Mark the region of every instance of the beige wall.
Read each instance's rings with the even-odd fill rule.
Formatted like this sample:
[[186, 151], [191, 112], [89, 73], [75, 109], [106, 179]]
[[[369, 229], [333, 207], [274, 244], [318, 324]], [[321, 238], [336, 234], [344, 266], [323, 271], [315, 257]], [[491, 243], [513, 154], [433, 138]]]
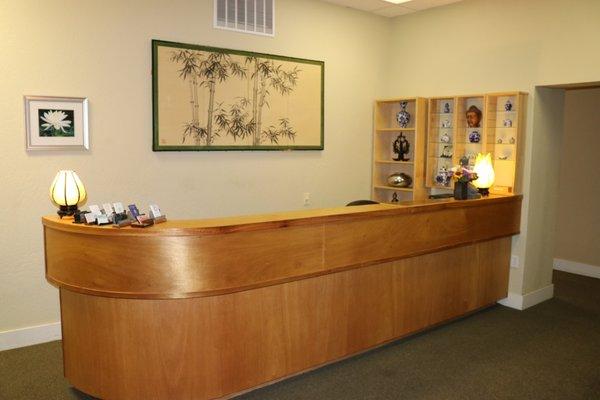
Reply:
[[[582, 0], [567, 2], [560, 0], [467, 0], [458, 3], [396, 18], [394, 22], [390, 64], [393, 72], [386, 95], [414, 95], [429, 96], [513, 90], [521, 90], [530, 93], [526, 134], [526, 161], [524, 167], [524, 196], [522, 234], [513, 241], [513, 253], [520, 256], [522, 267], [511, 271], [509, 291], [518, 294], [525, 294], [548, 285], [551, 281], [551, 256], [546, 250], [551, 249], [552, 237], [544, 234], [553, 227], [552, 221], [543, 220], [555, 210], [555, 201], [552, 197], [552, 185], [547, 185], [547, 179], [558, 165], [551, 162], [554, 149], [542, 131], [534, 132], [533, 124], [536, 106], [544, 107], [533, 102], [536, 85], [596, 81], [600, 80], [600, 53], [598, 45], [600, 34], [600, 0]], [[532, 179], [532, 164], [546, 171], [539, 179]], [[531, 217], [536, 221], [550, 222], [548, 226], [535, 225], [528, 229], [528, 221]], [[536, 207], [530, 194], [535, 194], [547, 206]], [[548, 101], [554, 105], [561, 102], [550, 95]]]
[[[314, 207], [339, 206], [351, 200], [370, 197], [372, 102], [382, 90], [388, 74], [386, 61], [391, 20], [317, 1], [278, 0], [276, 8], [276, 36], [272, 38], [212, 29], [213, 0], [46, 1], [0, 0], [0, 120], [2, 124], [0, 168], [2, 191], [0, 204], [0, 331], [59, 321], [58, 292], [45, 281], [44, 274], [41, 216], [56, 212], [48, 198], [47, 190], [58, 169], [76, 169], [90, 193], [89, 204], [111, 201], [135, 202], [144, 207], [156, 201], [170, 218], [197, 218], [225, 215], [235, 215], [302, 208], [302, 194], [310, 191]], [[151, 152], [152, 121], [151, 100], [151, 42], [152, 38], [277, 54], [325, 61], [325, 151], [156, 153]], [[91, 146], [90, 152], [30, 153], [25, 152], [23, 101], [24, 94], [43, 95], [85, 96], [89, 98]]]
[[[302, 208], [302, 193], [311, 192], [314, 207], [332, 206], [369, 196], [371, 146], [372, 102], [376, 97], [454, 94], [489, 91], [522, 90], [530, 93], [527, 131], [522, 234], [513, 243], [525, 266], [511, 271], [510, 292], [526, 293], [549, 284], [547, 242], [540, 223], [528, 230], [528, 221], [541, 221], [553, 204], [541, 211], [531, 202], [533, 192], [544, 202], [553, 189], [546, 178], [533, 179], [532, 166], [552, 171], [553, 148], [541, 130], [533, 128], [535, 108], [545, 108], [532, 100], [536, 85], [600, 80], [600, 54], [596, 38], [600, 37], [600, 1], [594, 0], [567, 2], [560, 0], [470, 0], [390, 20], [312, 0], [277, 0], [275, 39], [212, 29], [212, 0], [46, 1], [0, 0], [0, 119], [2, 123], [0, 173], [3, 190], [0, 207], [0, 331], [58, 321], [57, 291], [46, 283], [43, 274], [43, 248], [40, 216], [54, 212], [46, 192], [57, 169], [76, 169], [89, 189], [91, 204], [117, 200], [145, 205], [157, 201], [171, 218], [194, 218]], [[151, 129], [150, 40], [154, 38], [325, 60], [325, 151], [318, 152], [151, 153]], [[23, 94], [85, 96], [90, 100], [91, 151], [84, 153], [25, 153], [22, 98]], [[552, 107], [560, 104], [560, 99], [549, 96]]]
[[600, 266], [600, 175], [600, 165], [598, 158], [600, 151], [600, 88], [592, 89], [567, 91], [565, 97], [564, 122], [564, 135], [561, 151], [561, 163], [559, 181], [559, 210], [557, 223], [556, 244], [554, 256], [558, 258], [592, 265]]

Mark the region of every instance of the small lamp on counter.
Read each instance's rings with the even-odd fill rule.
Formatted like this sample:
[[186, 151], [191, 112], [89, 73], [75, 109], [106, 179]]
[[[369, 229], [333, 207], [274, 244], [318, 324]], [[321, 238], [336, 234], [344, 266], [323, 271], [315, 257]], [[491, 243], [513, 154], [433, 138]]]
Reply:
[[57, 174], [50, 188], [50, 197], [53, 203], [59, 207], [58, 214], [61, 219], [65, 216], [73, 216], [78, 209], [78, 205], [82, 203], [86, 200], [87, 194], [83, 184], [78, 176], [74, 171], [66, 170], [60, 170]]
[[483, 196], [489, 196], [489, 189], [493, 184], [495, 179], [495, 175], [492, 164], [491, 155], [490, 153], [484, 154], [478, 152], [476, 159], [474, 167], [474, 171], [477, 175], [478, 179], [475, 180], [471, 183], [478, 188], [479, 193]]

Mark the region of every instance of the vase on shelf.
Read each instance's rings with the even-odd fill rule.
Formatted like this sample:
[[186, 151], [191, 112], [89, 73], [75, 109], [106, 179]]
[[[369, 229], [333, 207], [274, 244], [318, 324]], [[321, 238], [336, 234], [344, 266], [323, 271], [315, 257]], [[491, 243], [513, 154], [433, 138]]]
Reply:
[[387, 181], [390, 186], [402, 188], [409, 188], [412, 183], [412, 177], [404, 173], [394, 173], [388, 177]]
[[403, 101], [400, 104], [401, 111], [398, 112], [396, 116], [397, 121], [399, 124], [401, 128], [405, 128], [409, 125], [411, 118], [411, 117], [410, 113], [406, 110], [408, 103], [409, 102]]
[[481, 139], [481, 136], [479, 132], [477, 131], [472, 131], [469, 135], [469, 142], [472, 143], [479, 143]]
[[437, 185], [444, 186], [449, 186], [450, 182], [450, 179], [452, 175], [452, 172], [447, 170], [446, 166], [442, 166], [438, 171], [438, 172], [435, 177], [435, 181]]

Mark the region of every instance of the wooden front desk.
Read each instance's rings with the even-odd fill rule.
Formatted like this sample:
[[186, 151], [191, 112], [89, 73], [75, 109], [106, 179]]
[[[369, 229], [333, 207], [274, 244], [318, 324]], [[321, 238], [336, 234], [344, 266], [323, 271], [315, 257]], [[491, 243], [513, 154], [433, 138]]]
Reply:
[[52, 216], [43, 218], [47, 280], [60, 288], [60, 295], [65, 377], [79, 390], [104, 399], [207, 399], [225, 397], [355, 354], [495, 303], [507, 295], [511, 239], [519, 230], [521, 196], [509, 196], [467, 201], [440, 200], [402, 205], [371, 205], [246, 217], [188, 221], [171, 221], [145, 229], [83, 226]]

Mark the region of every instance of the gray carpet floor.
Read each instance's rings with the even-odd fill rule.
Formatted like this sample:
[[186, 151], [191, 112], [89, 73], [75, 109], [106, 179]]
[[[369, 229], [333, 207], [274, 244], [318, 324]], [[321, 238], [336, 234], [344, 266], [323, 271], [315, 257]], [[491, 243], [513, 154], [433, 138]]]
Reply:
[[[354, 357], [240, 396], [238, 400], [267, 399], [362, 399], [591, 399], [600, 400], [600, 280], [555, 271], [555, 298], [523, 311], [517, 311], [498, 305], [457, 321]], [[60, 341], [0, 352], [0, 400], [92, 399], [70, 387], [62, 375], [62, 363]]]

